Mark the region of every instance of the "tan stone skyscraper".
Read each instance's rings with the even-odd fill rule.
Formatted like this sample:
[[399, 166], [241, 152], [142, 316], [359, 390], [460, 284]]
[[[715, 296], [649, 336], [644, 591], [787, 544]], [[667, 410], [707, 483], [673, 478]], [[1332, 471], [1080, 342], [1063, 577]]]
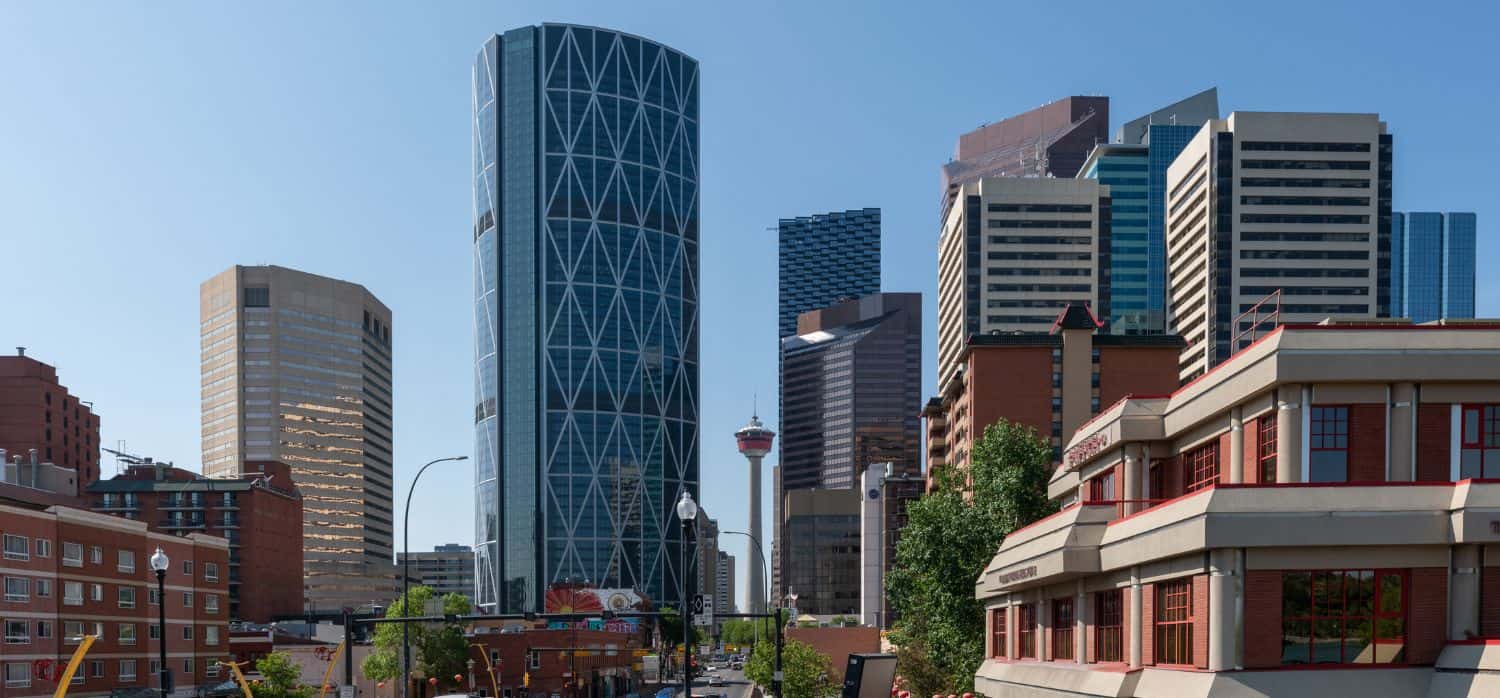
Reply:
[[399, 582], [393, 562], [392, 458], [392, 367], [390, 310], [363, 286], [276, 266], [235, 266], [206, 281], [200, 288], [203, 472], [210, 477], [234, 477], [246, 461], [280, 461], [287, 464], [304, 498], [304, 603], [309, 611], [329, 611], [394, 598]]

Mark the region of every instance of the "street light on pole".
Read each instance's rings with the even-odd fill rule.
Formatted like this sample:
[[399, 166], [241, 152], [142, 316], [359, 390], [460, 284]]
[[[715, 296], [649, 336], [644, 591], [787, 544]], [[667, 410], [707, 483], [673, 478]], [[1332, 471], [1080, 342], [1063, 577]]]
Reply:
[[691, 698], [692, 674], [691, 644], [692, 628], [692, 612], [690, 594], [690, 576], [688, 570], [688, 549], [692, 523], [697, 519], [698, 507], [688, 491], [684, 490], [676, 505], [676, 511], [682, 526], [682, 544], [680, 550], [681, 604], [682, 608], [684, 657], [683, 678], [683, 698]]
[[411, 615], [410, 603], [407, 596], [409, 591], [409, 518], [412, 494], [418, 481], [425, 470], [436, 463], [468, 460], [468, 455], [435, 459], [428, 462], [418, 471], [409, 488], [403, 519], [402, 591], [403, 679], [401, 697], [406, 698], [410, 685], [410, 664], [409, 623], [403, 619]]
[[[757, 537], [747, 532], [728, 530], [721, 530], [720, 534], [731, 534], [744, 536], [750, 540], [761, 560], [763, 569], [769, 569], [763, 547]], [[758, 618], [754, 620], [753, 631], [753, 647], [759, 644], [759, 634], [763, 619]], [[747, 595], [748, 605], [753, 609], [759, 599], [757, 597], [761, 589], [752, 588]], [[765, 605], [761, 608], [768, 609], [772, 607], [769, 589], [765, 589]], [[755, 582], [751, 581], [752, 587]]]
[[170, 670], [167, 663], [165, 610], [166, 602], [164, 590], [165, 574], [171, 562], [159, 545], [148, 560], [150, 568], [154, 571], [157, 580], [158, 590], [158, 612], [159, 680], [160, 689], [164, 698], [172, 691]]

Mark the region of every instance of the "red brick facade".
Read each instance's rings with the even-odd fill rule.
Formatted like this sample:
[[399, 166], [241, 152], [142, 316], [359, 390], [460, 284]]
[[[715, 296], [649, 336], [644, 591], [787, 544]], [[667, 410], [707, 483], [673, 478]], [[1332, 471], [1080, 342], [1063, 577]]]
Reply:
[[1192, 577], [1193, 607], [1193, 657], [1194, 665], [1199, 668], [1208, 668], [1209, 621], [1210, 606], [1209, 591], [1209, 575], [1201, 574]]
[[1282, 572], [1274, 570], [1252, 570], [1247, 572], [1244, 578], [1244, 663], [1247, 668], [1271, 668], [1280, 666], [1282, 655], [1282, 629], [1281, 625], [1282, 601]]
[[1385, 466], [1386, 456], [1386, 409], [1384, 404], [1356, 404], [1349, 407], [1349, 449], [1348, 482], [1384, 482], [1386, 478]]
[[1489, 637], [1500, 637], [1500, 566], [1487, 566], [1481, 568], [1481, 600], [1480, 605], [1482, 612], [1480, 620], [1480, 634]]
[[1410, 569], [1410, 589], [1408, 601], [1408, 612], [1406, 662], [1410, 664], [1431, 664], [1436, 660], [1446, 641], [1447, 629], [1447, 572], [1446, 568], [1431, 567]]
[[[641, 645], [639, 634], [609, 632], [594, 630], [544, 629], [505, 633], [495, 632], [477, 634], [469, 636], [471, 657], [475, 660], [476, 689], [485, 689], [493, 696], [497, 686], [502, 696], [508, 690], [514, 695], [558, 693], [568, 695], [570, 687], [579, 686], [578, 695], [596, 695], [589, 692], [590, 687], [597, 688], [602, 696], [602, 681], [615, 681], [610, 674], [622, 674], [642, 661], [634, 653]], [[485, 674], [486, 654], [495, 671], [494, 682]], [[528, 650], [537, 649], [535, 656], [537, 663], [534, 668], [528, 661]], [[616, 686], [615, 695], [623, 695], [628, 689], [624, 686]], [[523, 690], [523, 682], [529, 674], [529, 687]], [[574, 654], [566, 648], [583, 648]]]
[[56, 368], [25, 356], [2, 356], [0, 360], [0, 448], [7, 452], [7, 460], [20, 455], [24, 461], [29, 458], [29, 449], [36, 449], [39, 462], [50, 462], [77, 471], [79, 488], [100, 477], [99, 417], [92, 412], [91, 408], [59, 383]]
[[1451, 480], [1451, 466], [1450, 462], [1451, 446], [1451, 406], [1447, 404], [1423, 404], [1418, 406], [1417, 445], [1416, 464], [1417, 480], [1433, 482]]
[[1154, 617], [1155, 593], [1155, 584], [1142, 584], [1142, 649], [1141, 660], [1143, 665], [1147, 666], [1155, 664], [1154, 643], [1154, 629], [1151, 622]]

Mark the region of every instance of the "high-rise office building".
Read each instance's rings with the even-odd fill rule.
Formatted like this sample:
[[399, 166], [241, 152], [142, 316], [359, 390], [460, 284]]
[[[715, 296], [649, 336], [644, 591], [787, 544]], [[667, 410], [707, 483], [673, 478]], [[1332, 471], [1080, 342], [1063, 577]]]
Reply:
[[458, 544], [442, 544], [434, 547], [432, 551], [420, 551], [407, 554], [397, 553], [398, 564], [409, 562], [409, 572], [413, 583], [424, 585], [432, 589], [437, 596], [456, 593], [468, 598], [472, 602], [475, 589], [474, 551], [470, 546]]
[[473, 66], [476, 559], [478, 605], [489, 612], [537, 611], [548, 584], [582, 578], [602, 588], [634, 588], [657, 602], [679, 603], [678, 574], [681, 531], [672, 506], [684, 490], [698, 495], [698, 376], [699, 74], [696, 60], [654, 41], [606, 29], [546, 23], [493, 36], [481, 48]]
[[50, 463], [75, 471], [79, 490], [100, 477], [99, 417], [93, 412], [92, 403], [72, 394], [59, 382], [56, 368], [26, 355], [24, 347], [18, 347], [16, 356], [0, 356], [0, 452], [29, 463], [34, 449], [37, 462]]
[[718, 553], [717, 577], [715, 588], [715, 609], [721, 613], [736, 613], [738, 607], [735, 601], [736, 589], [736, 557], [721, 550]]
[[334, 610], [392, 598], [399, 584], [393, 563], [392, 462], [392, 363], [390, 310], [361, 285], [276, 266], [235, 266], [204, 282], [200, 287], [202, 426], [203, 474], [209, 477], [239, 477], [246, 462], [278, 461], [287, 465], [303, 499], [304, 603], [308, 610]]
[[997, 332], [1048, 332], [1061, 311], [1072, 304], [1088, 305], [1100, 319], [1110, 313], [1111, 188], [1089, 179], [991, 177], [960, 186], [961, 204], [952, 207], [939, 239], [938, 359], [940, 384], [946, 383], [957, 366], [957, 358], [969, 336]]
[[801, 313], [831, 305], [839, 301], [879, 292], [881, 284], [881, 217], [879, 208], [867, 208], [778, 220], [778, 339], [796, 334], [797, 318]]
[[951, 206], [958, 200], [960, 187], [987, 177], [1075, 177], [1094, 145], [1108, 141], [1109, 97], [1072, 96], [1055, 101], [1032, 110], [979, 128], [959, 137], [953, 159], [941, 169], [943, 193], [941, 219], [946, 220]]
[[1417, 323], [1441, 319], [1475, 318], [1475, 273], [1477, 219], [1474, 213], [1409, 212], [1393, 214], [1390, 275], [1391, 283], [1390, 316], [1406, 317]]
[[1391, 174], [1392, 138], [1376, 114], [1233, 112], [1228, 118], [1208, 121], [1168, 170], [1167, 224], [1170, 301], [1169, 324], [1185, 341], [1179, 377], [1186, 382], [1207, 371], [1278, 323], [1319, 321], [1329, 317], [1387, 317], [1390, 289]]
[[1152, 314], [1149, 304], [1149, 279], [1148, 266], [1150, 251], [1146, 207], [1149, 161], [1149, 148], [1143, 145], [1101, 144], [1094, 148], [1079, 173], [1079, 178], [1096, 180], [1107, 187], [1111, 205], [1109, 264], [1109, 315], [1100, 317], [1108, 332], [1120, 334], [1139, 334], [1161, 331], [1161, 314]]

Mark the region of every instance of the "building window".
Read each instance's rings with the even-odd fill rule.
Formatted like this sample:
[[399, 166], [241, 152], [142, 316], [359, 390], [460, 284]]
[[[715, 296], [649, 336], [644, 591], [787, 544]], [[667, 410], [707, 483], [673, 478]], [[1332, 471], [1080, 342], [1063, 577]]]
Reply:
[[151, 605], [160, 605], [160, 598], [158, 589], [154, 588], [148, 588], [148, 603]]
[[184, 560], [182, 563], [182, 570], [183, 574], [190, 576], [193, 574], [193, 565], [192, 560]]
[[119, 663], [119, 679], [123, 681], [133, 681], [136, 677], [136, 660], [121, 660]]
[[35, 592], [37, 597], [42, 598], [50, 598], [52, 595], [52, 585], [53, 583], [51, 579], [35, 579]]
[[204, 673], [206, 677], [213, 678], [219, 676], [219, 663], [216, 661], [211, 661], [206, 664]]
[[6, 620], [4, 623], [4, 644], [30, 644], [29, 627], [28, 621], [22, 620]]
[[50, 539], [38, 538], [34, 540], [35, 549], [35, 553], [38, 558], [51, 558], [51, 543]]
[[11, 577], [7, 576], [5, 579], [5, 590], [4, 599], [8, 602], [24, 602], [29, 600], [30, 596], [30, 579], [22, 577]]
[[217, 613], [219, 609], [218, 596], [213, 594], [205, 594], [203, 606], [206, 613]]
[[81, 641], [85, 631], [82, 621], [64, 621], [63, 639], [66, 644], [77, 644]]
[[249, 308], [266, 308], [270, 307], [268, 286], [248, 286], [243, 289], [243, 306]]
[[1074, 656], [1074, 602], [1072, 598], [1066, 597], [1053, 600], [1052, 611], [1051, 657], [1056, 660], [1072, 660]]
[[[219, 568], [217, 563], [207, 562], [204, 565], [204, 575], [205, 581], [211, 582], [215, 582], [219, 581]], [[226, 512], [226, 517], [228, 516], [228, 512]]]
[[11, 662], [4, 665], [4, 686], [7, 688], [25, 688], [31, 686], [31, 677], [30, 672], [31, 666], [29, 662]]
[[75, 606], [83, 604], [83, 586], [82, 582], [64, 581], [64, 594], [63, 601], [64, 605], [73, 605]]
[[1461, 442], [1460, 479], [1471, 478], [1500, 478], [1500, 405], [1464, 405], [1463, 410]]
[[188, 676], [193, 676], [195, 673], [194, 661], [192, 657], [183, 659], [183, 673]]
[[136, 625], [129, 623], [123, 623], [119, 625], [119, 644], [124, 645], [134, 645], [136, 642]]
[[1124, 662], [1123, 641], [1123, 590], [1116, 589], [1106, 591], [1096, 592], [1095, 597], [1096, 620], [1094, 662]]
[[136, 589], [131, 587], [122, 586], [118, 588], [118, 604], [120, 608], [135, 608], [136, 604]]
[[133, 551], [122, 549], [117, 551], [117, 570], [121, 572], [133, 573], [135, 570], [135, 561]]
[[204, 636], [204, 641], [206, 645], [213, 646], [218, 645], [219, 641], [219, 626], [206, 626]]
[[992, 648], [990, 656], [994, 658], [1004, 658], [1008, 657], [1006, 644], [1007, 640], [1006, 608], [991, 610], [991, 638]]
[[54, 635], [54, 626], [53, 621], [43, 620], [37, 622], [36, 631], [38, 639], [51, 639]]
[[64, 542], [63, 546], [62, 561], [64, 566], [77, 567], [81, 567], [83, 563], [83, 548], [80, 543]]
[[1326, 664], [1404, 664], [1405, 631], [1407, 606], [1405, 597], [1406, 575], [1402, 570], [1334, 570], [1320, 571], [1284, 572], [1282, 579], [1283, 665]]
[[1277, 422], [1275, 410], [1258, 419], [1258, 454], [1259, 482], [1264, 483], [1273, 483], [1277, 481], [1276, 465], [1277, 447]]
[[1348, 469], [1348, 406], [1313, 406], [1310, 420], [1310, 449], [1309, 482], [1346, 482]]
[[100, 546], [90, 546], [90, 560], [92, 564], [103, 564], [103, 548]]
[[25, 561], [30, 559], [30, 540], [23, 536], [8, 534], [4, 534], [4, 548], [3, 555], [4, 559]]
[[193, 607], [193, 594], [190, 592], [183, 592], [183, 605], [185, 608], [189, 608]]
[[1192, 579], [1188, 578], [1159, 583], [1156, 587], [1154, 630], [1155, 664], [1192, 666], [1193, 626]]
[[182, 632], [182, 639], [187, 640], [194, 640], [194, 628], [191, 624], [183, 627]]
[[90, 587], [90, 599], [94, 602], [102, 602], [103, 598], [103, 584], [93, 583]]
[[1218, 444], [1216, 440], [1181, 454], [1183, 473], [1183, 480], [1186, 484], [1185, 493], [1195, 491], [1206, 488], [1216, 483], [1219, 477], [1218, 450]]
[[1017, 658], [1037, 659], [1036, 634], [1036, 604], [1024, 604], [1018, 607], [1017, 648]]
[[93, 660], [90, 664], [90, 677], [95, 678], [103, 678], [105, 675], [105, 664], [103, 660]]
[[533, 650], [528, 650], [528, 669], [540, 669], [540, 652]]
[[153, 623], [148, 625], [148, 638], [152, 640], [156, 640], [160, 639], [160, 626]]
[[1107, 502], [1115, 500], [1115, 469], [1111, 469], [1089, 480], [1088, 498], [1090, 502]]

